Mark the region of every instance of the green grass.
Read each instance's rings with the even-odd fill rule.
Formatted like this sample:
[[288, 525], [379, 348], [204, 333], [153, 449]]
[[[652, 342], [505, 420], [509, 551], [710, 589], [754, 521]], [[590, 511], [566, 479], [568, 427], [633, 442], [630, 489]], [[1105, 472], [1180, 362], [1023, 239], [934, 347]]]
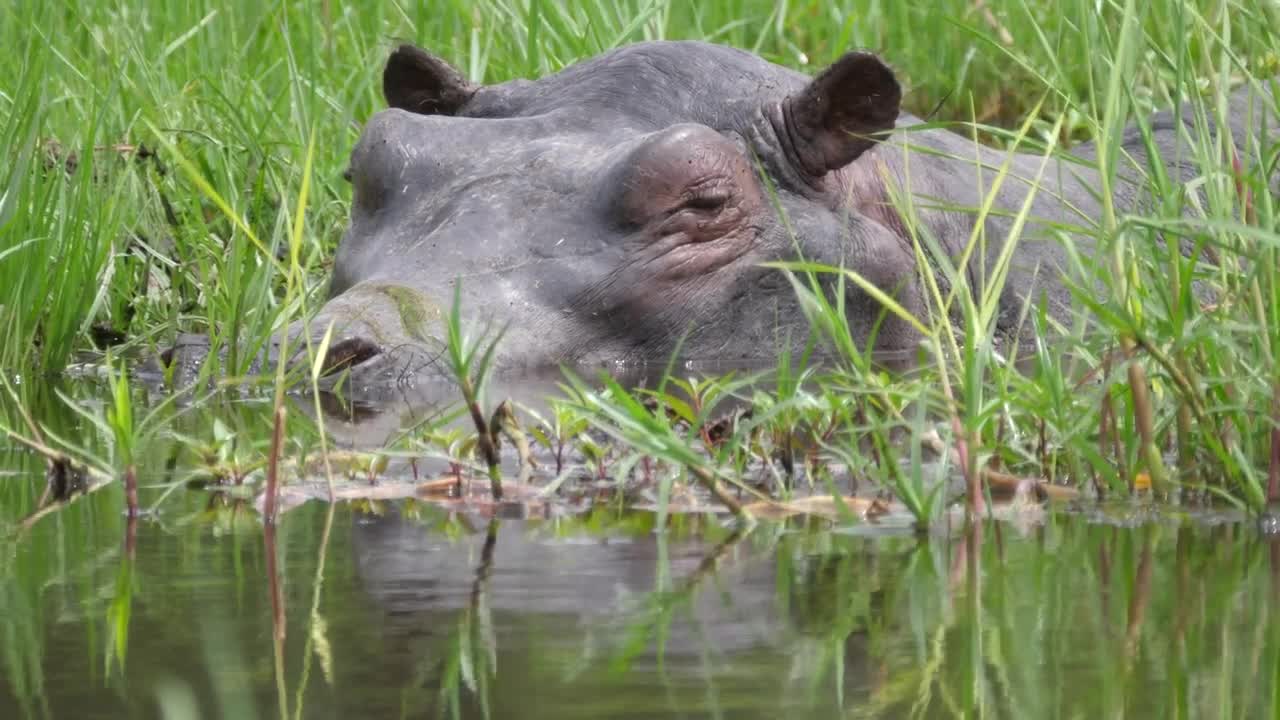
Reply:
[[[881, 51], [905, 81], [907, 109], [938, 121], [978, 121], [978, 136], [1040, 155], [1096, 137], [1105, 191], [1124, 161], [1118, 154], [1120, 130], [1154, 109], [1192, 98], [1197, 116], [1219, 118], [1231, 86], [1267, 79], [1280, 64], [1280, 12], [1263, 0], [1216, 2], [1036, 2], [952, 0], [914, 4], [873, 0], [550, 1], [490, 0], [352, 5], [329, 2], [0, 2], [0, 139], [0, 372], [25, 377], [52, 378], [106, 333], [122, 333], [132, 350], [152, 352], [183, 332], [206, 333], [227, 351], [225, 372], [237, 376], [282, 327], [318, 304], [351, 197], [341, 175], [362, 121], [379, 109], [381, 64], [393, 43], [404, 38], [434, 50], [479, 82], [538, 76], [622, 43], [655, 38], [700, 38], [746, 47], [786, 65], [815, 71], [852, 47]], [[799, 446], [805, 477], [832, 488], [865, 476], [889, 486], [926, 525], [939, 509], [922, 478], [921, 439], [938, 416], [977, 503], [983, 469], [1050, 478], [1112, 494], [1129, 492], [1150, 477], [1157, 491], [1178, 488], [1263, 510], [1272, 478], [1280, 478], [1280, 371], [1280, 278], [1274, 201], [1260, 169], [1275, 164], [1275, 148], [1259, 147], [1235, 161], [1204, 133], [1190, 142], [1185, 159], [1200, 169], [1204, 202], [1187, 215], [1185, 189], [1154, 172], [1155, 203], [1138, 217], [1107, 210], [1092, 230], [1100, 251], [1079, 257], [1079, 275], [1105, 284], [1080, 288], [1094, 326], [1055, 329], [1035, 306], [1024, 309], [1023, 334], [1036, 344], [1030, 361], [1016, 367], [990, 339], [998, 280], [970, 303], [941, 294], [933, 268], [923, 276], [934, 318], [956, 314], [965, 333], [926, 317], [929, 357], [922, 373], [908, 377], [886, 377], [850, 339], [839, 308], [811, 282], [826, 272], [860, 278], [839, 268], [790, 267], [813, 323], [815, 341], [835, 349], [837, 361], [817, 372], [800, 358], [774, 372], [775, 390], [736, 390], [766, 418], [738, 424], [727, 447], [708, 454], [703, 429], [718, 418], [693, 412], [679, 429], [621, 390], [577, 407], [599, 427], [661, 460], [680, 461], [697, 477], [734, 479], [750, 459], [778, 459], [790, 475]], [[1163, 250], [1157, 232], [1197, 247], [1192, 259]], [[1206, 308], [1192, 292], [1192, 279], [1214, 290], [1216, 305]], [[664, 412], [680, 410], [673, 392], [660, 400]], [[923, 258], [932, 239], [920, 235], [916, 250]]]

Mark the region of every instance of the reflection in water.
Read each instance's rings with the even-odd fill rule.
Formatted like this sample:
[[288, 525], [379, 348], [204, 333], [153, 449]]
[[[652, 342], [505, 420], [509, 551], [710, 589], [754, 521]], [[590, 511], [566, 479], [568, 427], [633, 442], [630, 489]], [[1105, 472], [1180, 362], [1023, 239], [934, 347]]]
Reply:
[[[1025, 538], [1001, 525], [949, 539], [842, 534], [821, 526], [762, 524], [743, 534], [704, 518], [676, 516], [667, 532], [655, 533], [652, 515], [603, 513], [552, 520], [472, 520], [423, 505], [303, 505], [266, 533], [253, 517], [190, 494], [182, 509], [130, 521], [120, 511], [119, 490], [110, 488], [0, 544], [0, 717], [234, 717], [238, 718], [453, 717], [536, 718], [943, 716], [1211, 717], [1271, 714], [1275, 700], [1280, 634], [1268, 614], [1280, 595], [1280, 549], [1233, 525], [1164, 524], [1126, 530], [1055, 516]], [[7, 522], [22, 509], [5, 506]]]

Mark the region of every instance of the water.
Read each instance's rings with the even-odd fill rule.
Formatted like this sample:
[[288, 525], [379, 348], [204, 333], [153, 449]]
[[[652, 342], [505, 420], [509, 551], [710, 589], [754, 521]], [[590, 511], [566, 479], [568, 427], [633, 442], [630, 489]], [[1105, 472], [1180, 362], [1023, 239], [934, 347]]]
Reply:
[[[666, 532], [656, 532], [652, 513], [605, 510], [540, 519], [490, 519], [421, 502], [306, 503], [284, 514], [275, 532], [265, 532], [246, 497], [169, 486], [180, 474], [169, 460], [182, 443], [171, 438], [151, 444], [143, 461], [143, 504], [157, 510], [133, 524], [123, 516], [121, 488], [110, 486], [17, 532], [16, 524], [36, 507], [43, 484], [41, 460], [10, 446], [0, 457], [0, 718], [436, 718], [703, 718], [949, 717], [962, 714], [1008, 717], [1273, 717], [1280, 660], [1280, 626], [1270, 615], [1280, 595], [1280, 546], [1229, 515], [1197, 516], [1128, 505], [1050, 512], [1039, 524], [991, 523], [977, 536], [944, 527], [923, 539], [873, 527], [841, 528], [813, 520], [766, 523], [740, 534], [710, 516], [675, 516]], [[255, 426], [265, 408], [253, 404], [217, 409], [231, 427]]]

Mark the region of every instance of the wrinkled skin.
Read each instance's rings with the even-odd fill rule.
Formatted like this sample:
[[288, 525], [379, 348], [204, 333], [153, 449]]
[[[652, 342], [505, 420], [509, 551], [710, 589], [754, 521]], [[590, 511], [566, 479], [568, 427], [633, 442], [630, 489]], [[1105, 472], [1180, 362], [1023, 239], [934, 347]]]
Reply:
[[[942, 130], [903, 132], [921, 121], [898, 110], [902, 92], [891, 70], [873, 55], [851, 52], [813, 79], [732, 48], [693, 42], [658, 42], [626, 46], [537, 80], [475, 87], [442, 61], [410, 45], [393, 51], [383, 75], [388, 108], [369, 118], [346, 172], [354, 187], [350, 226], [339, 248], [328, 302], [314, 319], [293, 329], [319, 337], [331, 320], [338, 331], [327, 364], [375, 385], [440, 371], [440, 312], [447, 311], [460, 278], [463, 315], [469, 327], [506, 327], [497, 360], [502, 367], [525, 367], [573, 363], [666, 361], [677, 347], [690, 360], [766, 361], [808, 337], [808, 327], [785, 275], [761, 263], [798, 258], [849, 267], [917, 314], [924, 312], [916, 260], [889, 195], [904, 187], [915, 197], [917, 217], [953, 259], [961, 257], [973, 233], [973, 213], [1008, 155]], [[1066, 254], [1044, 225], [1087, 228], [1102, 215], [1090, 146], [1077, 150], [1083, 162], [1057, 158], [1046, 165], [1001, 302], [998, 330], [1009, 330], [1028, 299], [1046, 298], [1050, 311], [1064, 318], [1072, 301], [1061, 280]], [[1042, 164], [1040, 156], [1016, 156], [985, 227], [987, 241], [966, 268], [974, 288], [988, 274]], [[884, 313], [876, 300], [849, 284], [844, 302], [856, 336], [883, 351], [910, 351], [919, 340], [910, 325]], [[1231, 130], [1241, 149], [1262, 103], [1241, 92], [1234, 97]], [[1175, 157], [1180, 135], [1170, 114], [1153, 118], [1154, 137], [1163, 157]], [[1131, 131], [1125, 175], [1136, 179], [1148, 167], [1142, 138]], [[1142, 200], [1142, 184], [1127, 181], [1115, 191], [1121, 211]], [[1174, 181], [1191, 180], [1194, 167], [1170, 166]]]

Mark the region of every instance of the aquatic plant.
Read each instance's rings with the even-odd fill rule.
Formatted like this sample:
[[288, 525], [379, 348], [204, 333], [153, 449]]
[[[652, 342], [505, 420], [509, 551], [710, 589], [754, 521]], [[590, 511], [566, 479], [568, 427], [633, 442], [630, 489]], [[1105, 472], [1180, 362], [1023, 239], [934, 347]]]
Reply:
[[[487, 422], [481, 405], [486, 380], [492, 368], [494, 354], [505, 332], [502, 327], [493, 333], [482, 332], [474, 340], [467, 337], [461, 319], [461, 277], [456, 281], [453, 305], [445, 324], [446, 336], [446, 352], [450, 369], [461, 393], [463, 403], [475, 427], [477, 435], [476, 448], [488, 470], [492, 497], [495, 501], [503, 499], [499, 447], [500, 426], [506, 419], [502, 405]], [[505, 415], [510, 416], [509, 406]]]

